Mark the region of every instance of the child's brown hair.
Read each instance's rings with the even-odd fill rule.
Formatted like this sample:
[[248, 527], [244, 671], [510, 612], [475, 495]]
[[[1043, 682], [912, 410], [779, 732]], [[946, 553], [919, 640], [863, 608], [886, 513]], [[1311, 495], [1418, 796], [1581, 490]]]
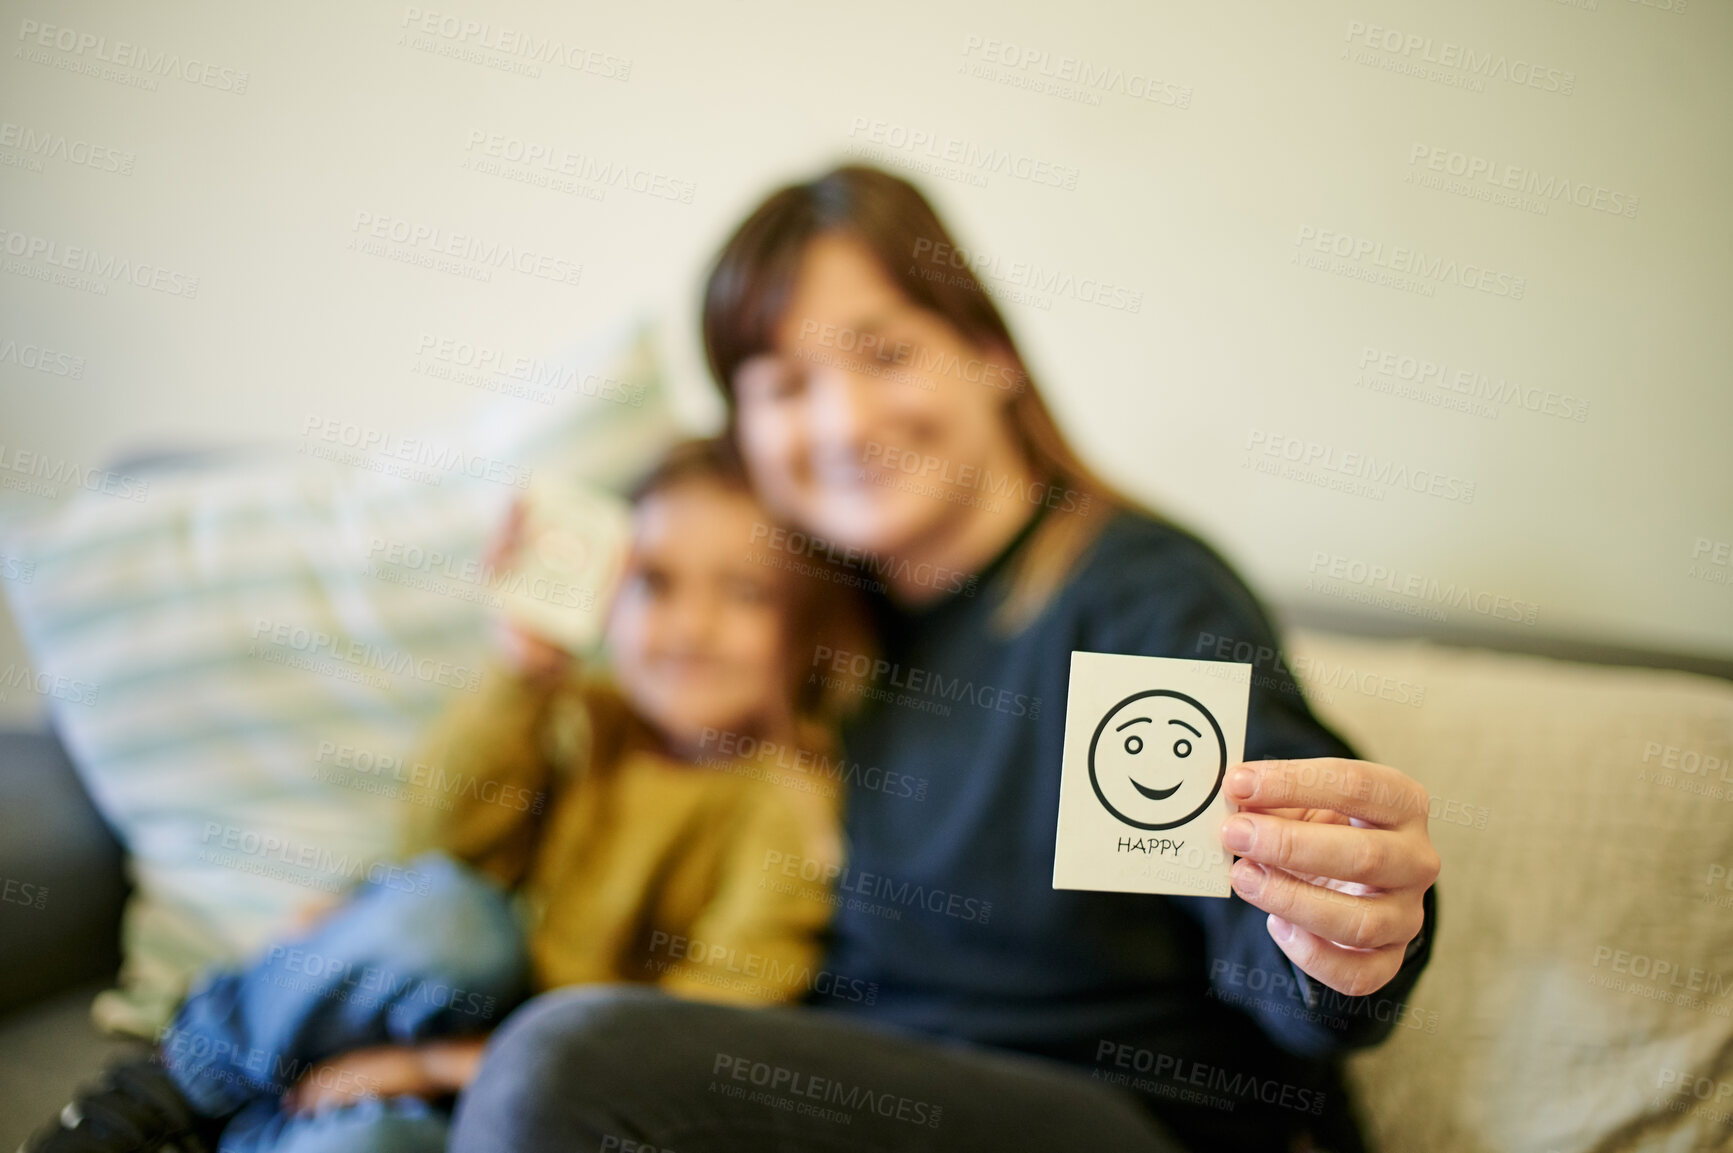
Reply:
[[[787, 686], [795, 718], [827, 725], [836, 723], [859, 701], [862, 687], [853, 677], [810, 676], [820, 651], [872, 653], [875, 647], [855, 575], [822, 557], [800, 557], [800, 569], [785, 568], [788, 593], [786, 663]], [[698, 437], [675, 443], [627, 492], [633, 506], [690, 484], [707, 485], [747, 498], [762, 508], [733, 440], [726, 437]], [[780, 526], [766, 515], [764, 539], [772, 539]], [[771, 560], [797, 560], [767, 552]], [[753, 541], [741, 541], [742, 549], [753, 549]]]

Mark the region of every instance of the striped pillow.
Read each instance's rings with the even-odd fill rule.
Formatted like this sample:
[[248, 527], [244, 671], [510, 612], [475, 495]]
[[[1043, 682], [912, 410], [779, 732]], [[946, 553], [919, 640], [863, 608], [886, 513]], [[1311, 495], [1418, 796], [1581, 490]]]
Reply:
[[472, 443], [504, 469], [421, 454], [419, 480], [377, 471], [379, 458], [325, 451], [320, 428], [296, 451], [256, 455], [245, 464], [188, 465], [153, 474], [141, 502], [81, 491], [52, 514], [14, 530], [6, 551], [36, 566], [31, 582], [6, 582], [39, 685], [68, 687], [48, 696], [55, 723], [98, 807], [125, 842], [136, 887], [126, 913], [122, 988], [99, 997], [95, 1015], [106, 1027], [148, 1035], [162, 1024], [201, 967], [249, 954], [283, 931], [296, 913], [384, 869], [409, 818], [399, 785], [424, 725], [458, 693], [475, 691], [489, 647], [489, 614], [498, 597], [473, 565], [528, 470], [618, 488], [677, 434], [650, 327], [635, 326], [596, 359], [596, 373], [618, 385], [608, 391], [575, 389], [546, 408], [503, 396]]

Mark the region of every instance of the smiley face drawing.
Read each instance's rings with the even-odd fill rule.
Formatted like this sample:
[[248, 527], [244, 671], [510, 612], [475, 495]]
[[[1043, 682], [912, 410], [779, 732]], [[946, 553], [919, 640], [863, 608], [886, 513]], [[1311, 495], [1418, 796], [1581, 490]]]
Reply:
[[1088, 761], [1091, 784], [1102, 805], [1121, 822], [1146, 830], [1161, 830], [1183, 825], [1204, 811], [1216, 797], [1226, 772], [1226, 744], [1215, 718], [1195, 699], [1171, 690], [1147, 690], [1123, 699], [1100, 720], [1090, 743]]

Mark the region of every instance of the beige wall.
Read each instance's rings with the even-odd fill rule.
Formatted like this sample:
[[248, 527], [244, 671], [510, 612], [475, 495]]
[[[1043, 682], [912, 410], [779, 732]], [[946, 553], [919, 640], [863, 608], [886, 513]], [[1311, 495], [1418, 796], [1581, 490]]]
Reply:
[[[1368, 611], [1421, 626], [1478, 626], [1733, 655], [1733, 387], [1733, 212], [1733, 8], [1719, 0], [1476, 0], [1472, 3], [1177, 3], [816, 6], [722, 3], [189, 4], [9, 3], [0, 32], [0, 243], [0, 444], [86, 465], [147, 441], [297, 440], [308, 416], [461, 436], [484, 405], [522, 403], [412, 372], [423, 339], [452, 339], [540, 356], [642, 307], [675, 315], [674, 355], [693, 420], [713, 415], [696, 350], [693, 300], [705, 260], [731, 223], [770, 184], [863, 148], [924, 182], [969, 248], [1023, 297], [1005, 306], [1041, 379], [1087, 456], [1140, 495], [1197, 525], [1275, 602], [1340, 606], [1386, 570], [1395, 605]], [[495, 270], [490, 283], [353, 250], [358, 221], [391, 219], [533, 251], [552, 278]], [[620, 183], [551, 190], [481, 169], [492, 136], [622, 172]], [[160, 268], [159, 286], [48, 283], [38, 241]], [[529, 76], [503, 37], [524, 34], [574, 50]], [[0, 492], [6, 517], [41, 510], [44, 497]], [[1286, 455], [1310, 460], [1309, 482], [1280, 474]], [[1472, 593], [1454, 608], [1427, 598], [1452, 586]], [[23, 364], [43, 347], [58, 355], [47, 372]]]

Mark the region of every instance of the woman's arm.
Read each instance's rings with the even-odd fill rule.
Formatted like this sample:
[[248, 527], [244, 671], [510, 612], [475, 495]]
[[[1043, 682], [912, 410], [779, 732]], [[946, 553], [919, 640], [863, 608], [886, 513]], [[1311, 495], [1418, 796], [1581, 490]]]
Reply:
[[[1405, 1000], [1429, 958], [1436, 914], [1431, 890], [1440, 866], [1427, 834], [1428, 801], [1424, 789], [1395, 768], [1357, 760], [1353, 749], [1310, 711], [1264, 610], [1227, 563], [1196, 539], [1180, 537], [1146, 565], [1120, 565], [1123, 578], [1107, 599], [1120, 608], [1103, 628], [1102, 650], [1197, 659], [1249, 660], [1253, 664], [1245, 751], [1247, 779], [1230, 767], [1226, 788], [1242, 812], [1223, 823], [1225, 846], [1243, 859], [1232, 868], [1235, 895], [1228, 899], [1172, 898], [1205, 928], [1207, 977], [1217, 998], [1252, 1015], [1266, 1032], [1296, 1054], [1319, 1055], [1375, 1043], [1387, 1036], [1404, 1012]], [[1159, 567], [1163, 580], [1153, 594], [1134, 574]], [[1243, 821], [1252, 835], [1243, 848], [1227, 840]]]

